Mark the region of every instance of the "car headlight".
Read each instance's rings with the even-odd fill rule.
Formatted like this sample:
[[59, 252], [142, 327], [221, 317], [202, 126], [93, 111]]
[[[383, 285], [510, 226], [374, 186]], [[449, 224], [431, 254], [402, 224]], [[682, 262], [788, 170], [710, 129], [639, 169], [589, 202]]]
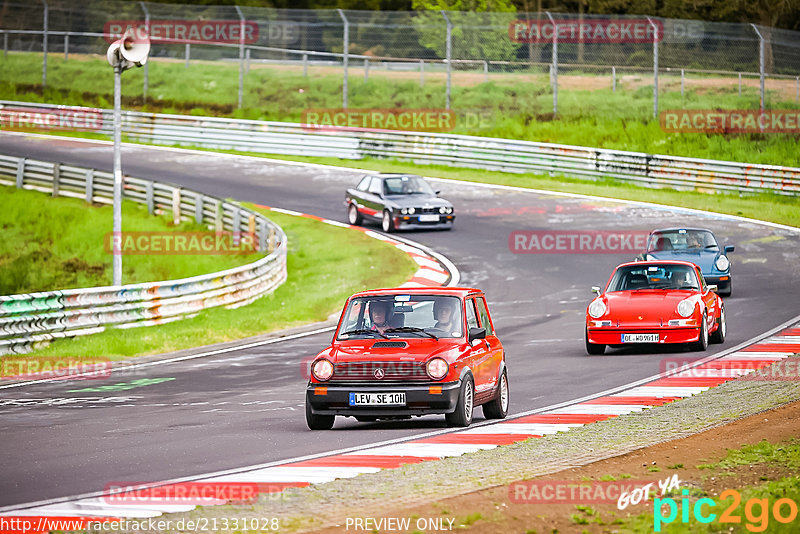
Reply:
[[683, 317], [688, 317], [692, 315], [694, 311], [695, 307], [695, 303], [693, 299], [684, 299], [678, 304], [677, 309], [678, 313]]
[[718, 270], [723, 271], [727, 271], [730, 265], [730, 262], [725, 255], [720, 255], [717, 259], [715, 263], [716, 266]]
[[453, 207], [447, 207], [447, 211], [445, 211], [449, 214], [452, 214], [454, 210]]
[[413, 207], [408, 207], [407, 210], [408, 214], [414, 214], [415, 212], [415, 208]]
[[449, 369], [449, 365], [444, 359], [436, 357], [430, 360], [426, 365], [426, 369], [427, 373], [432, 379], [437, 380], [444, 378], [447, 374]]
[[443, 206], [439, 208], [439, 213], [441, 214], [445, 214], [447, 210], [448, 209], [444, 206]]
[[589, 305], [588, 312], [590, 316], [596, 319], [602, 316], [606, 312], [607, 308], [604, 302], [600, 299], [596, 299]]
[[320, 359], [315, 362], [312, 366], [312, 373], [315, 378], [320, 381], [327, 381], [333, 374], [334, 369], [333, 365], [329, 360], [325, 359]]

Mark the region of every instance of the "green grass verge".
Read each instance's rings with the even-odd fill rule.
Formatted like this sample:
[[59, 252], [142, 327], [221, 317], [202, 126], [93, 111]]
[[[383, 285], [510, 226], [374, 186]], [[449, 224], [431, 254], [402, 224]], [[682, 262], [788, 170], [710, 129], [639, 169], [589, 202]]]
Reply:
[[[784, 501], [779, 512], [784, 517], [789, 516], [792, 509], [796, 511], [800, 498], [800, 476], [790, 476], [762, 484], [730, 489], [738, 491], [741, 500], [737, 503], [734, 496], [710, 495], [694, 492], [689, 497], [675, 496], [676, 517], [672, 522], [663, 524], [658, 531], [673, 534], [716, 533], [724, 532], [743, 533], [755, 532], [786, 533], [797, 533], [797, 517], [787, 524], [775, 520], [775, 505], [779, 498], [793, 502], [793, 506]], [[729, 451], [727, 457], [719, 463], [702, 467], [724, 473], [728, 469], [746, 465], [775, 464], [792, 469], [800, 468], [800, 440], [794, 439], [785, 443], [773, 444], [766, 441]], [[622, 526], [622, 531], [648, 533], [654, 531], [654, 512], [648, 512], [626, 519]], [[698, 498], [711, 498], [717, 505], [711, 509], [706, 503], [701, 512], [707, 517], [711, 512], [717, 515], [710, 523], [699, 522], [693, 513]], [[721, 514], [727, 510], [732, 519], [738, 517], [739, 522], [722, 522]], [[682, 507], [688, 507], [688, 521], [682, 521]], [[664, 508], [664, 517], [669, 515], [669, 508]]]
[[[54, 198], [40, 192], [0, 186], [0, 227], [3, 235], [0, 241], [0, 295], [5, 295], [59, 289], [111, 285], [113, 256], [104, 249], [104, 242], [112, 230], [113, 213], [110, 205], [89, 205], [79, 199], [63, 197]], [[234, 255], [124, 255], [123, 260], [123, 283], [127, 284], [189, 277], [228, 269], [255, 261], [262, 256], [258, 254]], [[151, 216], [144, 205], [126, 201], [123, 205], [123, 231], [152, 232], [206, 232], [208, 228], [192, 222], [185, 222], [176, 227], [167, 215]]]
[[421, 174], [425, 176], [472, 182], [485, 183], [605, 197], [612, 199], [623, 199], [696, 209], [757, 219], [791, 226], [800, 227], [800, 211], [797, 197], [766, 193], [741, 196], [737, 194], [720, 194], [648, 188], [611, 179], [597, 180], [584, 180], [533, 174], [519, 174], [431, 165], [418, 165], [400, 160], [367, 158], [362, 160], [347, 160], [324, 157], [307, 157], [257, 154], [231, 151], [226, 152], [282, 160], [342, 166], [374, 171]]
[[[652, 89], [645, 75], [635, 82], [620, 81], [617, 91], [559, 88], [559, 117], [552, 116], [552, 95], [545, 75], [525, 73], [492, 75], [486, 83], [459, 82], [464, 73], [455, 72], [452, 94], [453, 108], [457, 114], [456, 133], [745, 162], [797, 166], [800, 162], [796, 136], [785, 134], [747, 134], [713, 135], [664, 132], [652, 115]], [[341, 108], [342, 78], [334, 69], [312, 70], [307, 78], [297, 69], [253, 65], [246, 77], [242, 109], [236, 109], [238, 86], [238, 63], [193, 62], [187, 71], [182, 62], [154, 60], [150, 62], [148, 100], [143, 100], [143, 70], [134, 68], [123, 76], [124, 107], [158, 112], [300, 122], [306, 109]], [[12, 53], [0, 63], [0, 98], [5, 99], [111, 108], [114, 79], [104, 57], [74, 56], [67, 62], [54, 54], [48, 59], [48, 87], [41, 88], [41, 55], [32, 53]], [[349, 108], [444, 108], [444, 76], [431, 74], [421, 89], [415, 74], [399, 75], [374, 71], [368, 81], [354, 74], [349, 81]], [[682, 97], [675, 77], [665, 76], [659, 97], [661, 109], [759, 109], [757, 88], [746, 86], [740, 98], [735, 83], [704, 84], [695, 88], [690, 84]], [[794, 108], [793, 91], [767, 91], [768, 108]], [[601, 78], [586, 74], [587, 86], [604, 86], [593, 82]]]
[[326, 319], [331, 314], [339, 311], [345, 299], [355, 292], [370, 288], [396, 286], [408, 280], [418, 266], [404, 253], [392, 246], [368, 237], [361, 232], [333, 226], [308, 218], [286, 215], [256, 208], [281, 226], [287, 234], [289, 248], [287, 262], [289, 279], [274, 292], [238, 309], [215, 308], [203, 311], [196, 317], [155, 327], [120, 330], [111, 329], [99, 334], [60, 341], [26, 356], [15, 356], [14, 359], [60, 356], [91, 360], [102, 359], [119, 360], [127, 357], [168, 352], [208, 344], [233, 340]]

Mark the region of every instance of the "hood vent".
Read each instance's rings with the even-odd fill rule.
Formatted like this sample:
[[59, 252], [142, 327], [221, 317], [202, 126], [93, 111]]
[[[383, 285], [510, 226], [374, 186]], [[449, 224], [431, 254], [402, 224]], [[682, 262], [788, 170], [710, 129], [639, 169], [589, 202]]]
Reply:
[[374, 343], [371, 348], [405, 348], [409, 345], [404, 341], [379, 341]]

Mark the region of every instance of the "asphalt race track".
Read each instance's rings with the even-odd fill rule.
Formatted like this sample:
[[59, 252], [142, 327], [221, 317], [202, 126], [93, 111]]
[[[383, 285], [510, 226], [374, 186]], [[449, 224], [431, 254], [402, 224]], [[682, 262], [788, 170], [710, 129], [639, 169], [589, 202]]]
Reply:
[[[659, 373], [659, 362], [666, 357], [701, 358], [754, 337], [797, 315], [800, 280], [800, 235], [747, 222], [618, 203], [490, 188], [453, 182], [437, 182], [437, 189], [456, 206], [457, 221], [452, 232], [419, 232], [403, 234], [444, 254], [460, 269], [463, 285], [485, 289], [498, 333], [506, 349], [511, 390], [511, 415], [592, 394]], [[287, 459], [443, 429], [444, 417], [428, 417], [405, 422], [364, 424], [340, 417], [331, 432], [313, 432], [306, 429], [303, 411], [304, 379], [301, 362], [327, 345], [330, 332], [245, 350], [143, 369], [136, 375], [97, 380], [65, 381], [0, 389], [0, 466], [0, 507], [98, 491], [109, 484], [162, 480]], [[646, 230], [671, 224], [711, 227], [722, 244], [735, 244], [733, 297], [726, 299], [729, 338], [724, 345], [711, 345], [706, 353], [625, 349], [601, 356], [586, 356], [583, 343], [584, 311], [591, 298], [590, 285], [604, 285], [613, 267], [636, 254], [514, 254], [509, 247], [509, 234], [515, 230]], [[173, 182], [218, 196], [240, 199], [345, 221], [344, 189], [357, 181], [358, 172], [284, 165], [248, 158], [124, 146], [124, 174]], [[52, 140], [0, 134], [0, 153], [111, 170], [111, 146], [67, 140]], [[93, 390], [120, 383], [117, 389]]]

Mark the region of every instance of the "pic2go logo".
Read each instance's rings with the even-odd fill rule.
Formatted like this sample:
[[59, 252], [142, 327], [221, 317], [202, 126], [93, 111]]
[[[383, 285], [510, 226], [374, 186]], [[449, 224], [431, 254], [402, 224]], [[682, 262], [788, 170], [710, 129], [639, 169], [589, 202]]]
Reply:
[[[682, 523], [688, 523], [690, 518], [690, 510], [696, 521], [706, 524], [714, 522], [718, 516], [711, 511], [719, 505], [713, 498], [702, 498], [696, 501], [693, 506], [689, 503], [688, 490], [682, 490], [683, 497], [680, 501], [680, 506], [673, 498], [654, 498], [654, 532], [662, 532], [662, 524], [669, 524], [675, 521], [680, 510]], [[795, 520], [798, 515], [798, 506], [792, 499], [786, 498], [777, 499], [770, 509], [769, 499], [763, 498], [751, 498], [744, 504], [745, 526], [749, 532], [763, 532], [769, 527], [770, 511], [774, 520], [780, 523], [787, 524]], [[737, 512], [741, 503], [741, 496], [738, 491], [729, 489], [722, 492], [718, 498], [723, 501], [732, 499], [731, 503], [719, 516], [719, 523], [742, 523], [742, 518]]]

